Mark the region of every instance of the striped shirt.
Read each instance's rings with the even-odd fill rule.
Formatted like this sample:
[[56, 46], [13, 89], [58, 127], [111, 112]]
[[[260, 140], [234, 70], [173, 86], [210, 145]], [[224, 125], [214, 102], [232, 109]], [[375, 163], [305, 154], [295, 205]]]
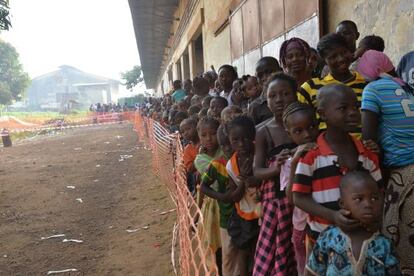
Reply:
[[[327, 208], [334, 210], [340, 210], [338, 200], [340, 196], [339, 184], [342, 177], [349, 169], [342, 167], [338, 164], [338, 156], [332, 151], [325, 138], [325, 133], [321, 133], [317, 140], [318, 148], [310, 151], [300, 159], [295, 173], [293, 187], [293, 192], [305, 193], [312, 194], [312, 198], [318, 203]], [[372, 176], [381, 188], [382, 186], [382, 180], [378, 158], [375, 154], [369, 151], [363, 146], [362, 142], [351, 135], [355, 146], [359, 154], [358, 159], [358, 166], [357, 170], [364, 170], [369, 171]], [[310, 215], [308, 223], [310, 230], [308, 233], [310, 237], [316, 239], [320, 232], [324, 230], [327, 226], [333, 223], [323, 218]]]
[[378, 141], [384, 153], [384, 158], [383, 162], [386, 167], [399, 167], [408, 165], [414, 163], [414, 97], [407, 94], [398, 83], [389, 78], [382, 78], [368, 84], [365, 88], [362, 99], [362, 109], [376, 113], [378, 116]]
[[[337, 80], [330, 74], [322, 79], [318, 78], [314, 78], [306, 82], [302, 85], [298, 94], [298, 100], [303, 103], [311, 103], [317, 110], [317, 102], [316, 100], [319, 89], [326, 85], [333, 84], [343, 84], [353, 89], [357, 97], [359, 104], [361, 104], [362, 92], [367, 83], [360, 73], [356, 72], [353, 72], [355, 78], [349, 81], [344, 83]], [[321, 121], [319, 126], [320, 130], [326, 130], [326, 123]], [[361, 136], [361, 125], [355, 134], [359, 139]], [[316, 114], [318, 119], [320, 120], [319, 116], [320, 115]]]

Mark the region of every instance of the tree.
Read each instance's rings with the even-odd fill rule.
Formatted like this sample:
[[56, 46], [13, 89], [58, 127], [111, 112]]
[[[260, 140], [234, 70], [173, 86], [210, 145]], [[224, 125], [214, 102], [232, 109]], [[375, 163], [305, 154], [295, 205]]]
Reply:
[[0, 41], [0, 105], [8, 105], [15, 101], [21, 100], [30, 82], [30, 78], [26, 72], [24, 72], [23, 67], [19, 61], [19, 56], [15, 48], [10, 44], [1, 40]]
[[121, 78], [125, 81], [124, 86], [125, 84], [126, 88], [130, 90], [141, 82], [143, 81], [141, 66], [137, 65], [132, 68], [134, 69], [124, 72], [121, 73]]
[[9, 0], [0, 0], [0, 30], [9, 30], [9, 28], [11, 25], [11, 23], [9, 15]]

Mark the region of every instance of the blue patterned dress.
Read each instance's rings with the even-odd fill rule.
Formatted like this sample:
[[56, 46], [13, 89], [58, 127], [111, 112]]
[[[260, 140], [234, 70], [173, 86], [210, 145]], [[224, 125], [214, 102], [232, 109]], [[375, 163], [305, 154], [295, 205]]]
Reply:
[[394, 252], [393, 246], [390, 240], [378, 232], [374, 234], [368, 239], [364, 241], [361, 250], [359, 260], [356, 260], [352, 252], [351, 239], [336, 226], [330, 226], [321, 233], [309, 258], [306, 268], [312, 275], [339, 275], [343, 276], [360, 275], [402, 275], [400, 271], [399, 261]]

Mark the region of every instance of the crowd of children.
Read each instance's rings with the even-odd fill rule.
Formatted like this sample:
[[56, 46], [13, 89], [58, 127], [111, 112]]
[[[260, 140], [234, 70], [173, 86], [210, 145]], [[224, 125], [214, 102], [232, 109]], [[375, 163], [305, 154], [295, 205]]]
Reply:
[[407, 53], [396, 69], [385, 53], [384, 41], [380, 36], [368, 35], [356, 43], [360, 35], [354, 22], [346, 20], [338, 24], [336, 32], [323, 36], [314, 50], [301, 38], [292, 38], [282, 43], [279, 60], [266, 56], [257, 61], [255, 76], [248, 75], [239, 77], [235, 68], [225, 64], [216, 71], [209, 71], [191, 81], [186, 79], [183, 90], [180, 81], [174, 81], [174, 92], [159, 99], [152, 99], [150, 105], [143, 108], [142, 112], [163, 124], [173, 132], [179, 132], [184, 146], [183, 166], [187, 174], [188, 189], [197, 200], [202, 212], [203, 228], [201, 235], [206, 246], [215, 253], [221, 275], [414, 275], [414, 52]]

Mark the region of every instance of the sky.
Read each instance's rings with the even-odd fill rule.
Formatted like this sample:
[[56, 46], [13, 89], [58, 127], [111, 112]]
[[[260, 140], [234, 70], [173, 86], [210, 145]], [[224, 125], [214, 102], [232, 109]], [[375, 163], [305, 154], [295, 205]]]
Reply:
[[61, 65], [71, 65], [83, 71], [101, 76], [120, 80], [120, 72], [132, 69], [134, 65], [139, 64], [139, 58], [128, 0], [10, 0], [12, 28], [1, 33], [0, 37], [14, 46], [20, 55], [20, 61], [31, 78], [56, 70]]

